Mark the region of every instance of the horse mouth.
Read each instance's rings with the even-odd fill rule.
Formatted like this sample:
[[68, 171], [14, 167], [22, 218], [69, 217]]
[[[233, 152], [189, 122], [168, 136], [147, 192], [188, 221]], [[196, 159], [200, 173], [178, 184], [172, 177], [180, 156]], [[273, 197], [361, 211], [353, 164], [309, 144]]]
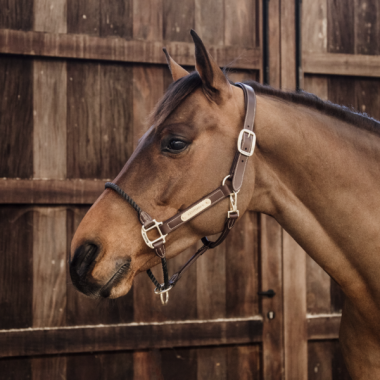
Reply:
[[126, 263], [121, 266], [114, 274], [108, 282], [103, 286], [101, 288], [99, 291], [99, 296], [104, 297], [102, 298], [107, 298], [110, 296], [112, 288], [118, 285], [129, 271], [131, 262], [131, 259], [128, 259]]

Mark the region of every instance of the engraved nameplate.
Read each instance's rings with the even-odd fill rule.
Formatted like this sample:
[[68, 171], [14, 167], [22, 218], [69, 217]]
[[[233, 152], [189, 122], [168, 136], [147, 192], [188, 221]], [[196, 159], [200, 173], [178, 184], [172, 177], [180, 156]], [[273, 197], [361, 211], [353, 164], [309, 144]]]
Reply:
[[211, 201], [210, 199], [206, 199], [204, 200], [187, 211], [181, 215], [181, 220], [185, 222], [201, 212], [209, 206], [211, 205]]

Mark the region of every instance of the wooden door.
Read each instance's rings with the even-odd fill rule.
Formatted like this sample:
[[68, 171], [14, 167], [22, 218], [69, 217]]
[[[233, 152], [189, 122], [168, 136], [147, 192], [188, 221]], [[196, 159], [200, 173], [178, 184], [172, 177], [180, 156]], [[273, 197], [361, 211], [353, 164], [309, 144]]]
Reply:
[[[233, 80], [258, 79], [262, 78], [261, 37], [261, 4], [259, 0], [220, 1], [116, 0], [109, 2], [97, 0], [56, 0], [53, 5], [43, 0], [16, 0], [11, 2], [0, 0], [0, 127], [1, 131], [0, 148], [0, 370], [2, 378], [29, 379], [173, 379], [279, 379], [283, 370], [282, 337], [282, 232], [272, 219], [248, 212], [225, 243], [199, 260], [172, 292], [170, 303], [165, 309], [154, 294], [150, 280], [143, 274], [137, 276], [131, 293], [117, 300], [90, 300], [78, 293], [71, 284], [67, 271], [68, 253], [73, 233], [91, 204], [102, 191], [106, 180], [114, 178], [130, 155], [146, 128], [145, 118], [171, 81], [162, 50], [165, 45], [177, 62], [191, 69], [194, 61], [189, 29], [195, 28], [221, 66], [229, 64], [229, 74]], [[191, 254], [193, 247], [168, 263], [173, 273]], [[260, 300], [256, 292], [271, 288], [277, 292], [276, 298]], [[272, 311], [275, 319], [266, 317]]]

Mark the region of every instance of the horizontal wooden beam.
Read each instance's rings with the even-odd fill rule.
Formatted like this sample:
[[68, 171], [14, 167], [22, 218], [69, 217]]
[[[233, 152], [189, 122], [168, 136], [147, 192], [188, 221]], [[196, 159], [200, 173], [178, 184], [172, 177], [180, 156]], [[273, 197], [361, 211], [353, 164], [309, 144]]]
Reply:
[[[0, 53], [66, 58], [86, 59], [157, 64], [166, 64], [166, 60], [161, 48], [166, 47], [173, 58], [181, 65], [194, 65], [194, 44], [182, 42], [134, 40], [112, 37], [104, 38], [85, 35], [67, 34], [56, 34], [37, 32], [30, 32], [2, 29], [0, 33]], [[229, 46], [210, 46], [209, 50], [220, 66], [228, 65], [233, 68], [250, 69], [261, 69], [261, 50], [257, 48], [245, 48]]]
[[0, 179], [0, 204], [92, 204], [97, 199], [104, 189], [105, 180], [70, 179], [66, 180], [41, 180], [33, 179], [29, 180], [13, 179]]
[[97, 351], [133, 350], [138, 349], [201, 346], [232, 344], [246, 344], [260, 342], [262, 338], [262, 318], [257, 316], [252, 318], [242, 319], [230, 319], [199, 321], [188, 321], [153, 323], [136, 323], [102, 326], [81, 326], [61, 328], [6, 330], [0, 331], [0, 357], [42, 355]]
[[322, 53], [318, 53], [302, 52], [302, 68], [304, 73], [317, 74], [338, 75], [357, 76], [380, 77], [380, 56], [367, 55]]
[[322, 315], [308, 315], [307, 320], [308, 340], [318, 340], [339, 339], [339, 330], [341, 319], [341, 314], [324, 314]]

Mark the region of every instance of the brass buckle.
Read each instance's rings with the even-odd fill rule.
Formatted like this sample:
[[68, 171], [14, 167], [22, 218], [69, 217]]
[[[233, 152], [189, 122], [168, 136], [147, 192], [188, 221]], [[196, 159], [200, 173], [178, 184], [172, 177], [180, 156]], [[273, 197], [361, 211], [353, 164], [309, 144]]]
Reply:
[[[168, 303], [169, 299], [169, 294], [168, 292], [172, 289], [173, 285], [170, 285], [169, 288], [165, 289], [159, 289], [156, 287], [154, 291], [155, 294], [159, 294], [160, 296], [161, 302], [164, 306], [165, 305]], [[165, 301], [163, 296], [165, 293]]]
[[[254, 132], [245, 128], [241, 130], [239, 134], [237, 146], [238, 150], [241, 154], [246, 156], [249, 157], [253, 155], [255, 147], [256, 141], [256, 136]], [[244, 136], [244, 132], [245, 133], [252, 136], [252, 144], [249, 152], [245, 151], [241, 148], [243, 136]]]
[[[141, 233], [144, 240], [147, 245], [152, 249], [155, 247], [152, 245], [160, 240], [162, 240], [164, 244], [165, 242], [165, 238], [167, 235], [162, 234], [161, 230], [160, 230], [159, 226], [162, 225], [162, 222], [158, 222], [154, 219], [153, 218], [154, 225], [152, 226], [147, 229], [146, 230], [144, 226], [142, 226]], [[161, 236], [153, 241], [152, 241], [148, 238], [147, 233], [148, 232], [156, 227], [160, 235]]]

